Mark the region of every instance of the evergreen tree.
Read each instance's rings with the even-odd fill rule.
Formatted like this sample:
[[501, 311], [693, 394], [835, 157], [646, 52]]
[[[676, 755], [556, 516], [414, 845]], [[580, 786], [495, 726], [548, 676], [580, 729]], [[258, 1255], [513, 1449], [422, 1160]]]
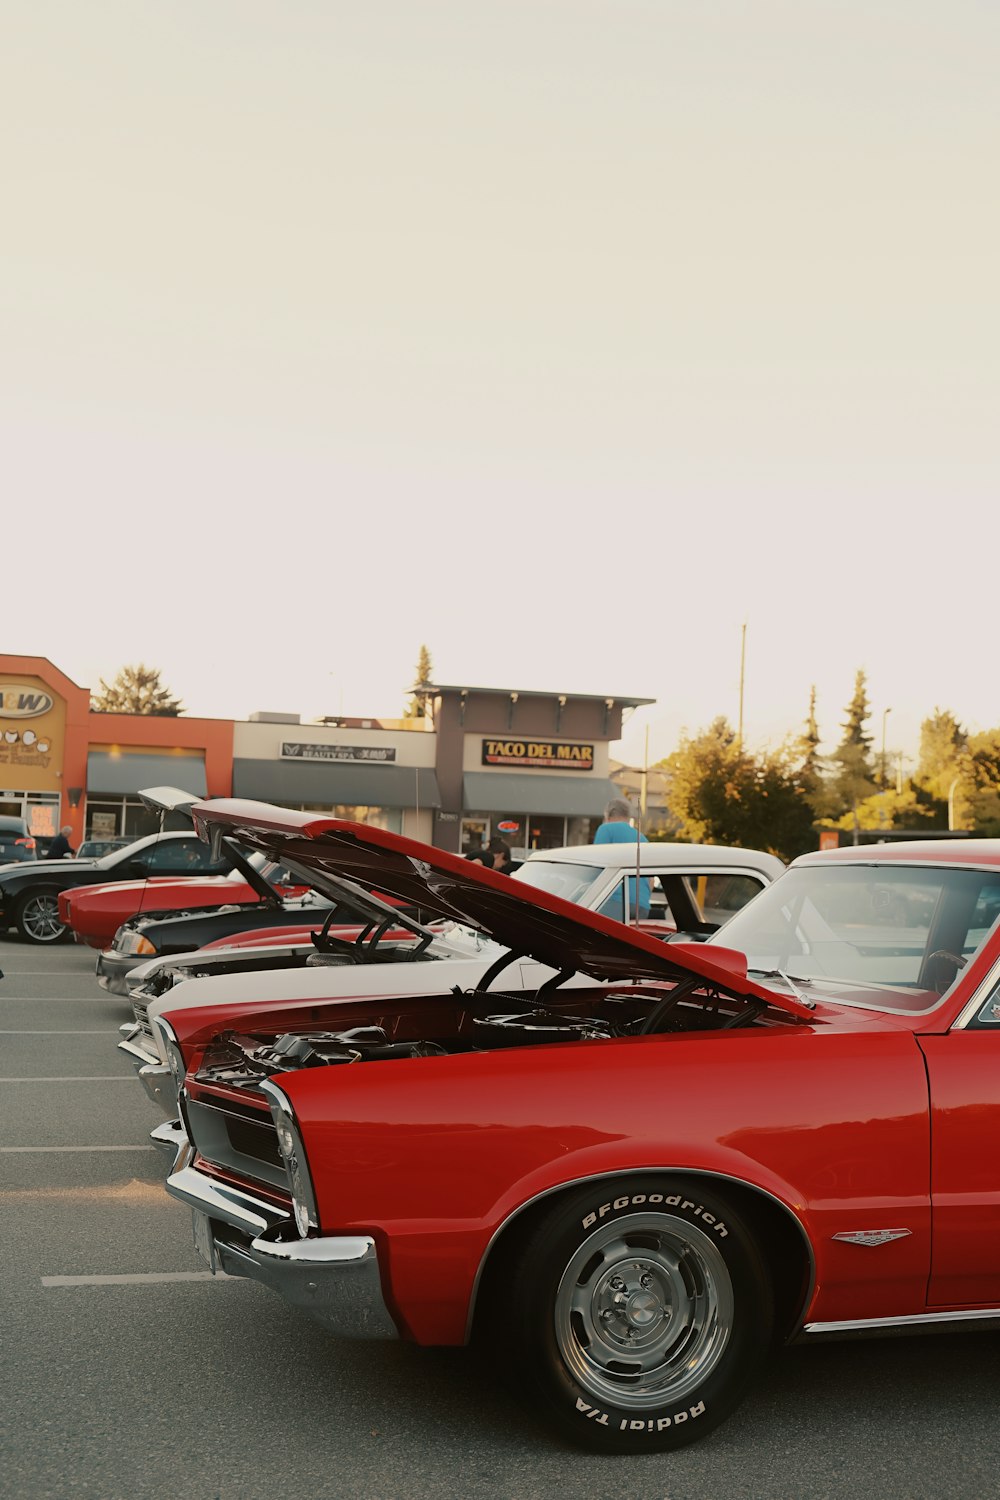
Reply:
[[100, 678], [100, 691], [91, 697], [91, 711], [175, 717], [184, 712], [182, 703], [162, 684], [160, 671], [141, 664], [123, 666], [110, 684]]
[[433, 718], [432, 704], [425, 690], [432, 684], [433, 668], [431, 656], [426, 645], [421, 643], [415, 671], [415, 678], [411, 690], [412, 695], [405, 709], [404, 717], [410, 719], [417, 718]]
[[872, 739], [864, 728], [870, 716], [865, 673], [860, 668], [856, 673], [854, 693], [846, 708], [846, 718], [842, 726], [842, 739], [831, 757], [833, 773], [830, 784], [833, 817], [849, 813], [855, 833], [859, 829], [858, 808], [861, 802], [877, 793], [878, 787], [871, 753]]

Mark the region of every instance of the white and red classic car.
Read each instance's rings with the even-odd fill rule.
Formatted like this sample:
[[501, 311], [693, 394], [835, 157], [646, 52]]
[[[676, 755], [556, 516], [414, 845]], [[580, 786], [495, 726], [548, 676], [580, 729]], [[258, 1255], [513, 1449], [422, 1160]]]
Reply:
[[[185, 1132], [167, 1190], [193, 1210], [196, 1245], [210, 1267], [265, 1283], [342, 1334], [450, 1345], [481, 1338], [506, 1362], [531, 1407], [572, 1439], [607, 1452], [673, 1448], [709, 1432], [737, 1405], [770, 1347], [788, 1339], [1000, 1320], [1000, 1178], [991, 1144], [1000, 1118], [1000, 847], [995, 842], [888, 846], [806, 856], [730, 921], [718, 940], [667, 943], [437, 850], [370, 828], [252, 804], [216, 802], [195, 809], [204, 835], [231, 833], [301, 874], [352, 893], [380, 891], [478, 930], [506, 953], [473, 989], [453, 985], [445, 963], [437, 992], [390, 992], [318, 1002], [279, 998], [248, 1013], [217, 980], [201, 979], [201, 1005], [164, 1011], [154, 1021], [179, 1082]], [[517, 983], [524, 954], [552, 972], [539, 987]]]

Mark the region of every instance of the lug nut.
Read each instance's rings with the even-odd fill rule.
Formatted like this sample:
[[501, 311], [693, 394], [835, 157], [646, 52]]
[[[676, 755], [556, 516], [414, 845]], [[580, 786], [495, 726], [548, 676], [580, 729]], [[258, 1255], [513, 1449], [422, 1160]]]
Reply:
[[625, 1286], [624, 1280], [620, 1276], [616, 1275], [610, 1279], [609, 1285], [611, 1289], [617, 1291], [623, 1290]]
[[647, 1271], [642, 1274], [640, 1278], [640, 1284], [643, 1289], [650, 1289], [653, 1285], [653, 1276]]

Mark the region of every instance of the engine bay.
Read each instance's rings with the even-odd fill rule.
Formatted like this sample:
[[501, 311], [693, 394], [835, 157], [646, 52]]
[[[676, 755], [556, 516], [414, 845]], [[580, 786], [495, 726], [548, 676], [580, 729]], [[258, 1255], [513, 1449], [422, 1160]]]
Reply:
[[262, 1081], [290, 1071], [532, 1046], [603, 1041], [619, 1038], [725, 1030], [758, 1025], [765, 1007], [761, 1002], [724, 995], [688, 979], [675, 985], [636, 985], [610, 991], [594, 987], [559, 993], [559, 1000], [540, 1004], [538, 995], [468, 992], [439, 997], [437, 1007], [423, 1003], [412, 1013], [368, 1016], [362, 1024], [255, 1033], [227, 1030], [218, 1035], [207, 1049], [196, 1075], [201, 1084], [257, 1089]]

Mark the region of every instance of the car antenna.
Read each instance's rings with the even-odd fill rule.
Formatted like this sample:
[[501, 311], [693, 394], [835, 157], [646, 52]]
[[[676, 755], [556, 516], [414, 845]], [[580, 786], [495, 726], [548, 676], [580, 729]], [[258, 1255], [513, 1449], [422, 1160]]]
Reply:
[[642, 834], [642, 808], [640, 804], [636, 825], [637, 838], [636, 843], [636, 878], [633, 922], [635, 926], [639, 927], [640, 891], [641, 850]]

